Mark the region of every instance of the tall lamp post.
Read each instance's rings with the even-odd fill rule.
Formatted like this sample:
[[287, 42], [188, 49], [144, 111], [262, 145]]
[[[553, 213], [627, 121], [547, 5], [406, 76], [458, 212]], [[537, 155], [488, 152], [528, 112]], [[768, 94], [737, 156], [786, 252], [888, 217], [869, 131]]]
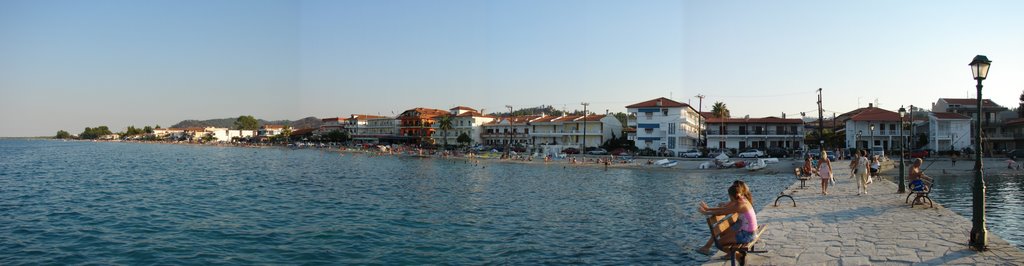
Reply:
[[976, 146], [975, 153], [975, 177], [973, 189], [973, 203], [972, 226], [970, 237], [969, 245], [979, 251], [987, 250], [987, 230], [985, 226], [985, 183], [983, 177], [982, 149], [981, 140], [982, 92], [982, 82], [987, 76], [991, 61], [984, 55], [977, 55], [969, 65], [971, 66], [973, 78], [977, 81], [976, 90], [977, 88], [977, 114], [975, 124], [975, 142]]
[[903, 131], [904, 122], [904, 118], [906, 114], [906, 108], [902, 107], [898, 110], [900, 118], [900, 137], [901, 143], [900, 147], [901, 155], [899, 168], [900, 166], [898, 189], [898, 193], [905, 193], [905, 164], [904, 160], [905, 152], [905, 143]]
[[854, 145], [856, 149], [854, 150], [860, 149], [859, 144], [859, 139], [860, 139], [862, 134], [862, 130], [858, 130], [857, 134], [856, 135], [855, 145]]
[[512, 126], [512, 120], [513, 106], [509, 105], [504, 106], [509, 109], [509, 115], [507, 119], [507, 121], [509, 125], [509, 136], [508, 141], [505, 148], [505, 157], [507, 158], [511, 158], [510, 156], [510, 152], [512, 140], [512, 136], [514, 133], [514, 129]]
[[869, 125], [870, 133], [871, 135], [868, 147], [869, 156], [873, 156], [874, 138], [873, 139], [875, 125], [873, 123]]
[[580, 151], [585, 157], [586, 151], [586, 132], [587, 112], [587, 108], [589, 104], [589, 103], [585, 102], [581, 102], [581, 106], [582, 104], [584, 108], [583, 119], [582, 117], [583, 123], [583, 132], [582, 130], [583, 137], [582, 144], [582, 148]]

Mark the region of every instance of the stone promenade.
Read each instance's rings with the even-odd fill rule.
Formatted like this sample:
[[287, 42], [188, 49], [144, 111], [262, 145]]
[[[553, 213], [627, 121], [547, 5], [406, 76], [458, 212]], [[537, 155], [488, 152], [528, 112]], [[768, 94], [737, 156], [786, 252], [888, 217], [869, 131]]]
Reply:
[[[756, 247], [769, 252], [749, 255], [747, 263], [751, 265], [905, 265], [910, 264], [933, 265], [945, 264], [1024, 265], [1024, 252], [989, 231], [989, 251], [977, 252], [970, 250], [966, 244], [971, 226], [970, 219], [958, 215], [936, 203], [934, 208], [918, 205], [913, 208], [904, 203], [907, 194], [896, 194], [897, 188], [893, 181], [877, 180], [869, 186], [869, 195], [858, 196], [855, 180], [849, 178], [848, 161], [840, 161], [835, 166], [837, 184], [829, 188], [829, 195], [820, 195], [820, 181], [810, 180], [806, 189], [800, 189], [797, 181], [784, 192], [793, 194], [798, 207], [792, 207], [792, 202], [785, 198], [781, 199], [778, 207], [772, 206], [773, 202], [758, 202], [763, 208], [758, 214], [759, 223], [769, 225]], [[719, 259], [725, 254], [718, 251], [706, 265], [728, 265], [730, 261]], [[757, 194], [756, 188], [750, 188]]]

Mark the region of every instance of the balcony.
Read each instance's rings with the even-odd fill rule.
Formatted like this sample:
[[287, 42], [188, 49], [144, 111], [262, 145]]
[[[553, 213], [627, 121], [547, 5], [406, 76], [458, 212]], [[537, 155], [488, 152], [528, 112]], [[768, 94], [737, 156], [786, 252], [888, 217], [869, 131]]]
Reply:
[[719, 134], [722, 132], [718, 130], [709, 130], [705, 133], [708, 135], [716, 135], [739, 136], [803, 136], [803, 132], [791, 131], [760, 131], [762, 132], [749, 131], [729, 130], [725, 131], [725, 134]]
[[530, 136], [529, 134], [521, 133], [510, 134], [508, 133], [482, 133], [481, 136], [483, 138], [526, 138]]

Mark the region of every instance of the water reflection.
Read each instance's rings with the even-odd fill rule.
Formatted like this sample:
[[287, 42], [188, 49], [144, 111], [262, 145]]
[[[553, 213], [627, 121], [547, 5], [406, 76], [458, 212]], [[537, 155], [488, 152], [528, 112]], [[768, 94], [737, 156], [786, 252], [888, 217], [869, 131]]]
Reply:
[[[986, 174], [985, 178], [986, 186], [986, 217], [988, 229], [1014, 245], [1024, 249], [1024, 226], [1024, 204], [1024, 193], [1022, 193], [1021, 180], [1024, 176], [1018, 176], [995, 174]], [[934, 176], [937, 183], [933, 193], [932, 198], [945, 207], [968, 219], [972, 217], [972, 200], [974, 173], [968, 172], [963, 174], [951, 175], [940, 175]]]

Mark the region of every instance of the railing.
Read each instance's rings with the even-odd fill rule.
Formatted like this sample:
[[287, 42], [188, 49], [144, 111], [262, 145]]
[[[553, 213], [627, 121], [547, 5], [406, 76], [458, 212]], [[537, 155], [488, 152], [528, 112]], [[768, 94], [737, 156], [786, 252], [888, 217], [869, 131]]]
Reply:
[[714, 130], [708, 130], [707, 135], [729, 135], [752, 136], [758, 136], [781, 135], [802, 135], [804, 134], [792, 131], [783, 131], [779, 132], [775, 131], [763, 131], [759, 132], [753, 131], [744, 131], [742, 132], [738, 130], [729, 130], [725, 131], [725, 134], [720, 134], [722, 131]]

